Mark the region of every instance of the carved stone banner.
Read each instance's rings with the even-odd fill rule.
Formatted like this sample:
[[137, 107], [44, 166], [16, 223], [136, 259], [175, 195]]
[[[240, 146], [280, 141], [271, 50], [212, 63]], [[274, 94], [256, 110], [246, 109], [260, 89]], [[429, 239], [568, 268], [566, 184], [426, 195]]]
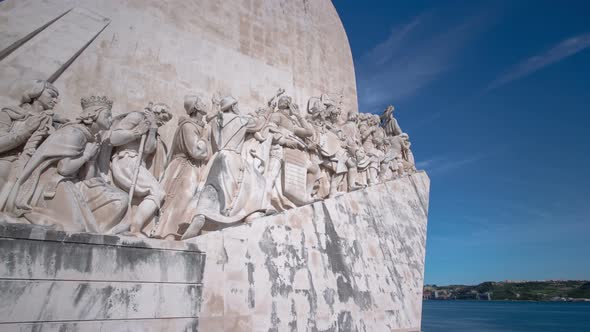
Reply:
[[283, 178], [283, 187], [285, 196], [295, 203], [299, 205], [305, 204], [309, 201], [307, 184], [307, 153], [304, 151], [286, 148], [285, 151], [285, 156]]

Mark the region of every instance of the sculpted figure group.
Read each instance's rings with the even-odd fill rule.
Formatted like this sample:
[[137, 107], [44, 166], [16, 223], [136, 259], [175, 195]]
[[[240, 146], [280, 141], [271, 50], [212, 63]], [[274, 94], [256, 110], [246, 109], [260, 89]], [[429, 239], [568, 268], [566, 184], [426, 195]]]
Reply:
[[53, 85], [44, 81], [33, 81], [23, 94], [20, 106], [1, 108], [0, 116], [0, 221], [41, 225], [59, 230], [152, 237], [173, 240], [188, 239], [205, 232], [216, 230], [400, 177], [416, 171], [408, 135], [401, 130], [390, 106], [380, 115], [349, 113], [345, 123], [340, 123], [342, 109], [327, 96], [312, 97], [303, 112], [281, 88], [263, 107], [249, 113], [241, 111], [237, 100], [230, 96], [212, 98], [211, 109], [199, 95], [185, 96], [184, 105], [187, 116], [180, 118], [170, 148], [163, 142], [157, 130], [172, 119], [169, 107], [162, 103], [149, 103], [143, 110], [129, 112], [113, 118], [111, 112], [113, 102], [103, 95], [81, 98], [81, 111], [75, 119], [64, 119], [53, 112], [59, 93]]

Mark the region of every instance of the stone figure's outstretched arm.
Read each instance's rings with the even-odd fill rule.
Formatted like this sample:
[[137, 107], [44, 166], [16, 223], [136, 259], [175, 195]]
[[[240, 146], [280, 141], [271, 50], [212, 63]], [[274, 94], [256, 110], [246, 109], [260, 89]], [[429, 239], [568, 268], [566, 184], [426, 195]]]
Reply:
[[247, 132], [251, 133], [253, 132], [257, 132], [263, 129], [265, 125], [267, 122], [265, 117], [261, 116], [262, 117], [248, 117]]
[[276, 106], [275, 102], [276, 98], [277, 98], [283, 94], [284, 94], [285, 90], [286, 89], [280, 88], [279, 88], [275, 95], [270, 99], [269, 100], [267, 103], [268, 106], [274, 109], [275, 105]]
[[308, 123], [308, 121], [297, 111], [298, 112], [294, 112], [294, 114], [298, 120], [301, 126], [302, 127], [295, 128], [295, 135], [300, 136], [298, 137], [304, 138], [313, 136], [314, 132], [314, 129], [312, 125]]
[[113, 130], [110, 137], [110, 141], [113, 146], [121, 146], [139, 139], [143, 134], [147, 132], [149, 128], [149, 124], [145, 118], [141, 113], [135, 112], [126, 116]]

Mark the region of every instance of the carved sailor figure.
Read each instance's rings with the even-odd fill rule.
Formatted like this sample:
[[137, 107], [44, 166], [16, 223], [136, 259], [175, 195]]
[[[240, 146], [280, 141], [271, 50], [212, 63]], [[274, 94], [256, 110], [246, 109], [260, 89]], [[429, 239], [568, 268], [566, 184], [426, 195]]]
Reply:
[[394, 111], [395, 109], [393, 105], [389, 105], [383, 113], [380, 118], [381, 124], [384, 129], [387, 136], [396, 136], [402, 134], [403, 132], [394, 116]]
[[248, 217], [261, 214], [265, 211], [264, 200], [265, 179], [262, 173], [255, 168], [252, 163], [248, 163], [242, 154], [245, 139], [247, 134], [256, 132], [262, 129], [266, 122], [264, 118], [256, 118], [241, 114], [236, 100], [231, 96], [221, 99], [220, 110], [216, 117], [211, 123], [213, 157], [209, 164], [210, 168], [203, 189], [200, 193], [196, 207], [197, 215], [182, 238], [187, 239], [198, 235], [201, 230], [213, 230], [244, 221]]
[[196, 196], [198, 187], [203, 184], [206, 173], [206, 166], [211, 154], [210, 127], [206, 122], [207, 108], [204, 102], [198, 96], [190, 95], [184, 98], [184, 107], [189, 117], [180, 118], [173, 140], [169, 156], [169, 163], [162, 181], [162, 185], [166, 193], [166, 199], [163, 207], [159, 225], [154, 235], [160, 238], [179, 239], [182, 235], [196, 214]]
[[139, 235], [142, 229], [159, 211], [165, 197], [165, 192], [155, 175], [149, 169], [154, 157], [161, 154], [158, 149], [162, 149], [159, 144], [158, 129], [172, 118], [167, 105], [150, 103], [142, 112], [132, 112], [124, 115], [114, 124], [110, 140], [115, 149], [111, 164], [112, 177], [115, 184], [130, 195], [137, 203], [137, 208], [129, 211], [127, 218], [113, 230], [113, 234], [128, 231], [135, 235]]
[[347, 177], [348, 191], [351, 191], [359, 189], [363, 187], [358, 180], [358, 174], [357, 165], [366, 163], [366, 156], [363, 151], [359, 151], [362, 147], [361, 135], [358, 126], [358, 114], [354, 112], [350, 112], [346, 123], [342, 126], [341, 135], [345, 145], [348, 159], [347, 158], [346, 165], [348, 169]]
[[313, 114], [316, 133], [315, 146], [318, 154], [321, 159], [321, 167], [329, 179], [329, 198], [341, 193], [341, 185], [348, 170], [348, 168], [346, 164], [348, 157], [344, 148], [345, 145], [342, 139], [342, 131], [337, 127], [337, 122], [340, 116], [340, 109], [330, 104], [326, 109], [320, 111]]
[[382, 144], [385, 137], [385, 132], [379, 125], [379, 116], [377, 115], [367, 114], [367, 122], [362, 122], [360, 126], [360, 130], [363, 143], [363, 148], [370, 161], [366, 174], [367, 182], [368, 185], [372, 185], [378, 182], [379, 171], [381, 162], [384, 154], [378, 147]]
[[271, 186], [272, 196], [272, 206], [279, 211], [313, 202], [311, 195], [314, 184], [319, 174], [319, 167], [311, 161], [307, 152], [306, 138], [311, 137], [314, 133], [314, 129], [301, 114], [296, 104], [292, 103], [292, 98], [288, 96], [281, 96], [278, 101], [277, 110], [270, 115], [269, 122], [274, 125], [269, 128], [273, 138], [273, 144], [271, 148], [271, 154], [267, 186]]
[[45, 81], [37, 80], [26, 83], [25, 90], [21, 98], [21, 104], [17, 107], [8, 107], [0, 109], [0, 209], [3, 207], [17, 176], [41, 143], [54, 130], [52, 126], [53, 120], [53, 109], [57, 103], [58, 91], [51, 83]]

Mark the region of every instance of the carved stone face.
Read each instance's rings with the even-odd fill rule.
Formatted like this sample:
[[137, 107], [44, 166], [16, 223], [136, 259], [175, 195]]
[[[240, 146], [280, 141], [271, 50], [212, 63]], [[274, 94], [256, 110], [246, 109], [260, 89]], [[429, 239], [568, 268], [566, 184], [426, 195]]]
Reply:
[[289, 108], [289, 104], [291, 103], [291, 98], [287, 96], [281, 96], [278, 101], [277, 106], [280, 109], [285, 109]]
[[364, 149], [362, 147], [358, 149], [357, 149], [355, 154], [357, 159], [357, 160], [361, 160], [365, 158], [366, 157], [366, 153]]
[[327, 115], [327, 119], [333, 123], [337, 123], [340, 116], [340, 109], [334, 106], [329, 106], [326, 110]]
[[111, 110], [107, 109], [100, 112], [96, 120], [96, 123], [101, 130], [105, 130], [110, 128], [112, 124], [112, 115]]
[[157, 126], [159, 127], [163, 125], [172, 119], [172, 115], [169, 111], [167, 105], [162, 104], [158, 104], [153, 106], [153, 112], [155, 113]]
[[379, 116], [373, 115], [374, 116], [370, 116], [368, 120], [370, 126], [376, 126], [380, 124], [380, 120]]
[[55, 106], [56, 105], [58, 100], [58, 96], [56, 92], [54, 90], [50, 89], [44, 89], [44, 90], [37, 100], [40, 103], [44, 110], [52, 110]]

